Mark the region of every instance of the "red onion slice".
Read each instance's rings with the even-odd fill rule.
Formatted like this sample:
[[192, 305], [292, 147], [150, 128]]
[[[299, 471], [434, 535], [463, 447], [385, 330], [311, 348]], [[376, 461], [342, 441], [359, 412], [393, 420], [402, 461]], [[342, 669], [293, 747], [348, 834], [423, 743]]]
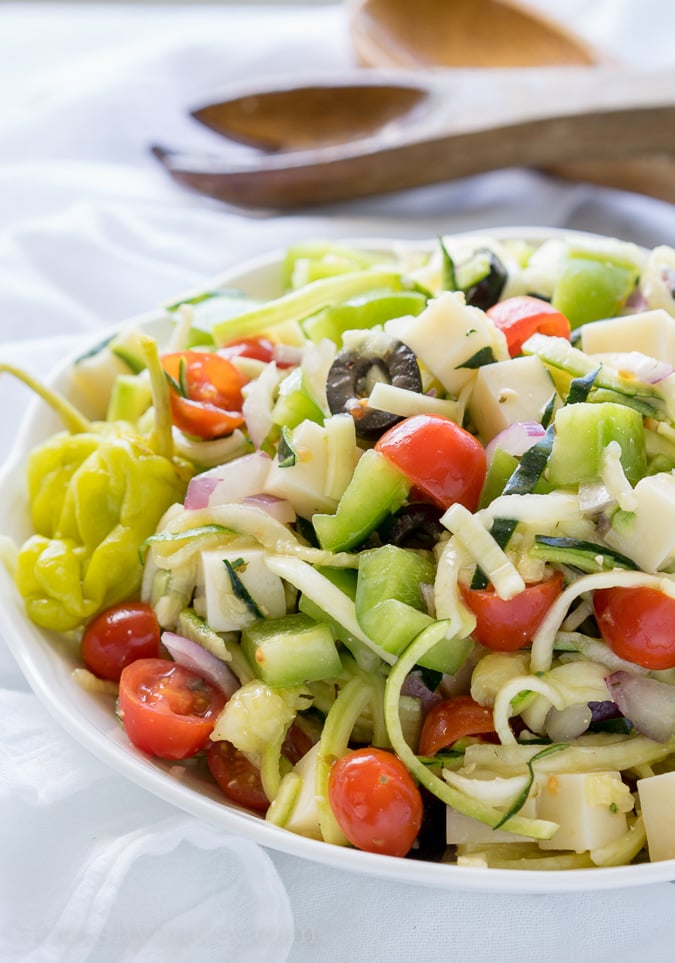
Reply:
[[409, 673], [404, 682], [401, 688], [401, 694], [417, 698], [421, 701], [423, 712], [426, 714], [432, 706], [443, 700], [441, 696], [436, 692], [430, 690], [423, 680], [421, 672], [416, 670]]
[[495, 450], [499, 448], [514, 456], [519, 457], [545, 435], [545, 430], [542, 425], [536, 422], [515, 422], [500, 432], [486, 445], [486, 456], [489, 464], [492, 460]]
[[191, 669], [225, 693], [228, 699], [240, 686], [239, 680], [224, 662], [196, 642], [173, 632], [163, 631], [161, 641], [175, 661], [187, 668]]
[[184, 505], [187, 510], [199, 509], [221, 504], [241, 502], [246, 496], [255, 495], [264, 491], [271, 460], [268, 455], [260, 451], [256, 451], [197, 475], [189, 483]]
[[672, 366], [665, 362], [644, 354], [638, 351], [632, 351], [623, 353], [606, 355], [606, 359], [619, 373], [633, 378], [645, 384], [656, 384], [674, 372]]
[[636, 730], [649, 738], [661, 743], [666, 742], [675, 735], [675, 687], [646, 676], [624, 670], [620, 670], [613, 673], [605, 679], [611, 697], [624, 716], [631, 721]]
[[291, 502], [273, 495], [264, 493], [254, 494], [243, 498], [243, 503], [249, 505], [255, 506], [264, 510], [282, 524], [291, 524], [295, 522], [297, 517]]

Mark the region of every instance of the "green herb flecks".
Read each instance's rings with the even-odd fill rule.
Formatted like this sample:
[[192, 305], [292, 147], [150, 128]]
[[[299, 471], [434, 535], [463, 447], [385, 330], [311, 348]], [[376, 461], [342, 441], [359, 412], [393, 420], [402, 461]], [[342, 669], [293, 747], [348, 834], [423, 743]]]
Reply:
[[534, 779], [534, 771], [533, 766], [535, 762], [545, 757], [568, 748], [568, 744], [554, 744], [549, 746], [537, 753], [528, 760], [527, 765], [529, 772], [529, 778], [526, 785], [500, 820], [493, 828], [497, 830], [522, 809], [529, 795]]
[[224, 564], [228, 572], [231, 582], [233, 593], [238, 599], [244, 603], [255, 618], [264, 618], [263, 614], [239, 577], [236, 570], [241, 568], [245, 568], [245, 563], [244, 559], [240, 558], [232, 562], [227, 559], [223, 559]]

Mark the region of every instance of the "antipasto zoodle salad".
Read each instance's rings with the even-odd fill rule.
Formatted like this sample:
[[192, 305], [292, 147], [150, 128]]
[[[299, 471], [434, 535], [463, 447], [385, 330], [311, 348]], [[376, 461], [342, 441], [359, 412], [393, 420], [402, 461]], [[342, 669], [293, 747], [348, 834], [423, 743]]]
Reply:
[[664, 245], [649, 252], [617, 240], [571, 235], [536, 242], [466, 235], [420, 245], [303, 244], [285, 252], [281, 296], [258, 302], [239, 291], [217, 287], [168, 306], [170, 336], [158, 342], [140, 327], [127, 326], [73, 364], [71, 383], [81, 407], [8, 365], [0, 367], [33, 387], [60, 415], [65, 429], [30, 451], [27, 490], [34, 535], [4, 553], [31, 621], [66, 638], [79, 656], [78, 682], [110, 696], [128, 740], [144, 753], [208, 772], [228, 800], [295, 834], [374, 852], [495, 868], [571, 869], [675, 858], [675, 253]]

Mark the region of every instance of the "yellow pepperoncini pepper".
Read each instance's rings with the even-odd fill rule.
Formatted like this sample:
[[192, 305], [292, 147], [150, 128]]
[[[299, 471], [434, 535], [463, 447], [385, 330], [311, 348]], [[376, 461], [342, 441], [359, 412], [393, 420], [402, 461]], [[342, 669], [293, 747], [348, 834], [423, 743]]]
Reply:
[[27, 473], [31, 518], [35, 532], [18, 551], [15, 578], [29, 617], [40, 626], [60, 633], [78, 629], [98, 611], [139, 593], [143, 569], [139, 554], [140, 546], [155, 530], [160, 519], [170, 505], [183, 499], [193, 467], [174, 458], [165, 381], [154, 342], [148, 338], [145, 347], [155, 403], [155, 428], [151, 438], [144, 438], [126, 423], [90, 423], [65, 400], [20, 371], [4, 365], [0, 367], [27, 383], [60, 413], [70, 431], [55, 434], [29, 455]]

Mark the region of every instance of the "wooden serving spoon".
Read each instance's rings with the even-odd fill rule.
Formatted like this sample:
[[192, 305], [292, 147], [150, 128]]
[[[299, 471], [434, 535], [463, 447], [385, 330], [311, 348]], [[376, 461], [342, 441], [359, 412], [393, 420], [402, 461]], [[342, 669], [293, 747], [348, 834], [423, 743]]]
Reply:
[[347, 7], [352, 44], [361, 65], [391, 68], [424, 69], [435, 67], [520, 67], [542, 65], [591, 65], [607, 59], [562, 25], [513, 0], [375, 0], [348, 0]]
[[[557, 22], [512, 0], [351, 0], [346, 0], [351, 42], [358, 61], [364, 67], [422, 69], [468, 66], [514, 66], [568, 64], [609, 64], [612, 58]], [[675, 158], [667, 155], [645, 155], [629, 158], [590, 158], [553, 166], [549, 172], [557, 176], [638, 192], [675, 203]]]
[[360, 71], [347, 77], [241, 93], [194, 115], [220, 133], [279, 153], [250, 153], [243, 157], [197, 156], [155, 147], [153, 153], [180, 184], [240, 206], [285, 209], [394, 191], [511, 166], [546, 166], [584, 158], [624, 158], [654, 152], [675, 153], [675, 71], [641, 72], [605, 68], [569, 68], [435, 71], [424, 78], [413, 72]]

